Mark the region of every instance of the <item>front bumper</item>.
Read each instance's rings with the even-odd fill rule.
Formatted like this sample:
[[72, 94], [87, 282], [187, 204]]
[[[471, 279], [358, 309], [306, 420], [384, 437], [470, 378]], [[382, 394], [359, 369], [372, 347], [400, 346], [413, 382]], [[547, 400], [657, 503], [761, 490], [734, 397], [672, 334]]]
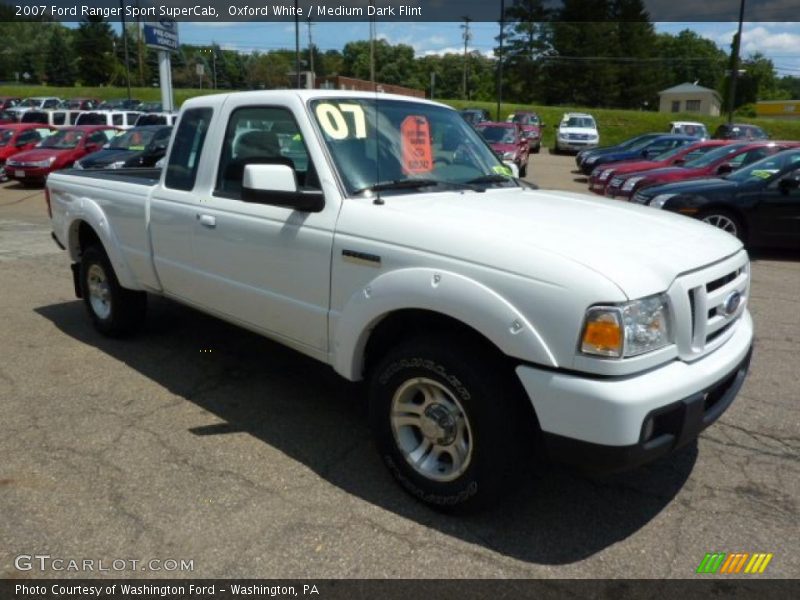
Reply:
[[575, 140], [564, 140], [556, 139], [556, 148], [560, 150], [579, 151], [594, 148], [598, 146], [598, 142]]
[[574, 465], [586, 471], [604, 473], [627, 469], [658, 458], [694, 440], [701, 431], [718, 419], [731, 404], [742, 385], [748, 370], [752, 348], [753, 328], [749, 313], [745, 312], [739, 321], [736, 332], [726, 343], [711, 353], [691, 363], [676, 360], [642, 374], [626, 377], [593, 378], [520, 366], [516, 371], [535, 409], [549, 454], [554, 460]]
[[50, 168], [32, 167], [25, 167], [6, 165], [5, 168], [5, 173], [8, 178], [23, 181], [44, 181], [51, 170]]

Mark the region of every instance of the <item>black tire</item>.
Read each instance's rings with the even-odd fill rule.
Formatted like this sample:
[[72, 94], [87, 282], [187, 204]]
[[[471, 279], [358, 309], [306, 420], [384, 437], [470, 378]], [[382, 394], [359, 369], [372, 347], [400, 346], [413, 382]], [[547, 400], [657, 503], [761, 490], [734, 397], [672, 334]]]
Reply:
[[743, 224], [740, 218], [735, 214], [724, 209], [717, 209], [711, 208], [703, 211], [697, 215], [697, 218], [707, 223], [730, 233], [742, 241], [746, 241], [746, 232]]
[[533, 151], [536, 155], [537, 154], [540, 152], [541, 148], [541, 144], [537, 144], [533, 149]]
[[[82, 252], [80, 267], [80, 284], [83, 300], [95, 328], [101, 333], [110, 337], [121, 337], [130, 334], [140, 326], [146, 315], [147, 298], [145, 292], [128, 290], [120, 286], [113, 268], [103, 248], [98, 246], [90, 246]], [[98, 290], [93, 295], [92, 284]], [[100, 294], [105, 294], [105, 298], [100, 298]]]
[[[523, 454], [524, 439], [530, 440], [531, 420], [525, 410], [518, 383], [512, 370], [504, 360], [467, 336], [422, 336], [403, 343], [388, 353], [370, 372], [369, 395], [371, 428], [381, 457], [397, 481], [412, 496], [438, 510], [472, 510], [490, 504], [506, 493], [521, 477], [514, 471], [533, 458]], [[392, 407], [415, 405], [421, 414], [436, 416], [436, 407], [443, 396], [448, 404], [448, 392], [464, 412], [469, 444], [468, 460], [461, 461], [463, 472], [450, 472], [448, 480], [437, 480], [438, 472], [432, 477], [420, 471], [432, 456], [444, 457], [438, 450], [448, 447], [448, 442], [441, 438], [433, 442], [427, 441], [422, 429], [411, 426], [400, 429], [393, 422], [392, 414], [412, 414], [404, 410], [398, 411]], [[430, 395], [421, 392], [409, 402], [402, 403], [400, 399], [415, 385], [433, 386], [440, 393], [429, 403]], [[431, 449], [420, 453], [410, 450], [416, 444], [434, 444]], [[451, 468], [456, 466], [458, 449], [448, 456]], [[416, 467], [412, 466], [408, 454], [418, 454]], [[452, 441], [449, 446], [452, 451], [460, 441]], [[430, 418], [426, 426], [437, 422]], [[449, 462], [439, 460], [436, 465]]]

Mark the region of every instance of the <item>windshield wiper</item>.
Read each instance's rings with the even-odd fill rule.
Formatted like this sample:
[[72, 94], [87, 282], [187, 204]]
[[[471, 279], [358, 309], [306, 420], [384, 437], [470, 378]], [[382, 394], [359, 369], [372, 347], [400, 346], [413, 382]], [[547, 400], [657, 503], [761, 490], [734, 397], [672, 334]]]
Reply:
[[435, 179], [427, 179], [422, 178], [418, 179], [413, 179], [393, 180], [380, 182], [354, 190], [353, 194], [359, 194], [368, 191], [375, 191], [411, 189], [434, 186], [446, 183]]
[[488, 174], [467, 181], [466, 183], [469, 184], [497, 183], [511, 182], [515, 181], [513, 177], [499, 174]]

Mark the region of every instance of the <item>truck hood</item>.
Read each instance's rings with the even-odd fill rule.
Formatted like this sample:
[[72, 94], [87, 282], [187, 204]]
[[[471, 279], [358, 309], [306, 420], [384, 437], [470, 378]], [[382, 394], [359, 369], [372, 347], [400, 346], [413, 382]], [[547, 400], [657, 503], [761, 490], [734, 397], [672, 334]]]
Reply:
[[[490, 189], [483, 193], [468, 191], [384, 196], [385, 204], [377, 206], [367, 199], [348, 200], [338, 230], [348, 236], [363, 238], [367, 230], [371, 239], [465, 260], [534, 279], [542, 279], [538, 264], [556, 264], [559, 259], [578, 263], [611, 281], [630, 299], [665, 291], [678, 275], [718, 261], [739, 251], [743, 246], [735, 237], [694, 219], [646, 207], [581, 194], [517, 189]], [[558, 286], [567, 282], [551, 281]]]
[[596, 135], [598, 134], [597, 130], [592, 128], [576, 127], [559, 127], [558, 133], [563, 134], [577, 134]]

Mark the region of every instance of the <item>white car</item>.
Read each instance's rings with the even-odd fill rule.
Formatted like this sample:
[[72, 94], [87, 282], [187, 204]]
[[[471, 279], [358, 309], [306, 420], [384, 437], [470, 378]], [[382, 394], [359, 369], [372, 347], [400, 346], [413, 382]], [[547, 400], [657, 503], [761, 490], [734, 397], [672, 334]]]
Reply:
[[600, 137], [595, 120], [591, 115], [584, 113], [565, 113], [556, 131], [555, 152], [568, 151], [580, 151], [598, 146], [600, 142]]
[[31, 97], [25, 99], [16, 105], [7, 109], [7, 112], [15, 113], [18, 117], [25, 112], [31, 110], [40, 110], [55, 109], [61, 104], [62, 100], [57, 97]]
[[669, 133], [676, 134], [693, 136], [703, 141], [709, 139], [709, 133], [704, 123], [683, 121], [670, 122]]
[[163, 170], [56, 171], [48, 176], [46, 195], [56, 242], [69, 252], [76, 291], [96, 329], [112, 337], [141, 331], [149, 294], [166, 296], [277, 341], [326, 364], [348, 381], [365, 380], [374, 437], [382, 460], [403, 488], [419, 500], [439, 508], [478, 506], [505, 493], [524, 464], [549, 457], [605, 472], [653, 460], [691, 442], [731, 405], [747, 374], [754, 331], [747, 307], [751, 277], [748, 256], [737, 238], [705, 223], [679, 215], [576, 193], [538, 190], [512, 176], [478, 134], [455, 110], [437, 103], [405, 96], [326, 90], [277, 90], [200, 96], [184, 103]]

